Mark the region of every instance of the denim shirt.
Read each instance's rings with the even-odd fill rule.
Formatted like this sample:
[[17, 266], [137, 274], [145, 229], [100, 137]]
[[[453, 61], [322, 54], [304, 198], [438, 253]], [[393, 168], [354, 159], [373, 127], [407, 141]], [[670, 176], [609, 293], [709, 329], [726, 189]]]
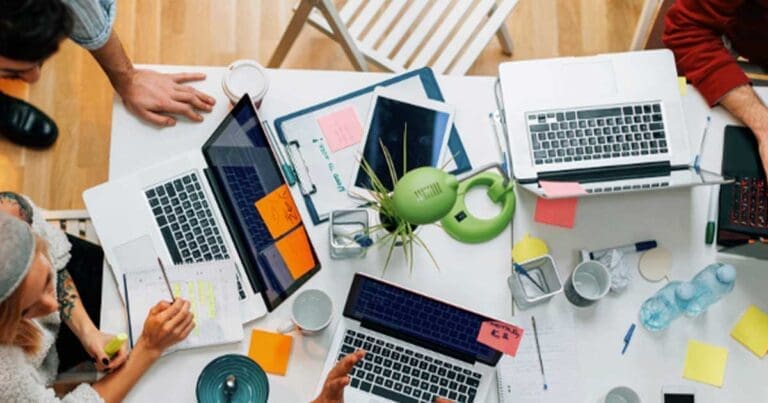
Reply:
[[101, 48], [107, 41], [111, 34], [116, 14], [116, 0], [62, 0], [70, 9], [74, 23], [70, 38], [79, 45], [88, 50], [95, 50]]

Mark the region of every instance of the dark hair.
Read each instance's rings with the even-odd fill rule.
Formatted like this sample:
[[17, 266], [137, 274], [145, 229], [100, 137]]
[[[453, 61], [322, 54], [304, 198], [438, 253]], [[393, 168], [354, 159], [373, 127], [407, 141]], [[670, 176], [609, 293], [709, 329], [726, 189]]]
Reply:
[[58, 50], [60, 42], [72, 32], [73, 20], [68, 7], [60, 0], [0, 0], [0, 55], [9, 59], [32, 62], [38, 62], [46, 59]]
[[0, 202], [4, 201], [8, 201], [18, 205], [22, 218], [26, 222], [31, 225], [33, 218], [33, 210], [32, 205], [28, 202], [26, 198], [17, 193], [9, 191], [0, 191]]

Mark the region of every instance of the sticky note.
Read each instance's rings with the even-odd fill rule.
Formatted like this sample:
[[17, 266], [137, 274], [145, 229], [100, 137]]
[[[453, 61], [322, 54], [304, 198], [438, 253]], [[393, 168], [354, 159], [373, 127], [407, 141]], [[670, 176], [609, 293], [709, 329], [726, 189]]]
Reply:
[[478, 342], [508, 355], [514, 356], [518, 349], [524, 330], [521, 328], [506, 323], [495, 321], [484, 321], [481, 325], [477, 338]]
[[255, 206], [265, 223], [272, 237], [276, 239], [301, 222], [301, 217], [299, 212], [291, 195], [287, 184], [283, 184], [264, 197], [255, 202]]
[[682, 76], [677, 76], [679, 91], [681, 96], [686, 96], [687, 92], [687, 84], [686, 77]]
[[734, 327], [731, 332], [731, 336], [742, 344], [759, 357], [763, 357], [768, 351], [768, 314], [758, 308], [754, 305], [750, 305], [741, 317], [739, 321]]
[[578, 199], [574, 198], [558, 199], [552, 199], [538, 198], [535, 211], [534, 220], [540, 223], [558, 226], [566, 228], [573, 228], [575, 220]]
[[351, 105], [318, 118], [317, 122], [331, 151], [335, 152], [360, 142], [362, 138], [363, 130], [354, 107]]
[[684, 369], [683, 377], [687, 379], [713, 385], [718, 387], [722, 387], [728, 353], [728, 349], [693, 340], [689, 340]]
[[284, 237], [277, 241], [276, 246], [293, 278], [297, 279], [301, 277], [316, 265], [309, 239], [304, 227], [300, 226]]
[[544, 181], [540, 181], [539, 183], [546, 195], [553, 197], [582, 195], [587, 193], [580, 183], [576, 182], [566, 182]]
[[291, 352], [292, 342], [292, 336], [255, 329], [252, 332], [248, 355], [252, 359], [259, 364], [264, 371], [278, 375], [285, 375]]

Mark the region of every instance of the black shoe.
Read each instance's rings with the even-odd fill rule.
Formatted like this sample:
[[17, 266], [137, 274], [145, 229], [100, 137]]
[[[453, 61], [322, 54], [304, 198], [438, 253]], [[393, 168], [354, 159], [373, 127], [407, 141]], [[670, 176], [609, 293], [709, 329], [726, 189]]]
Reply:
[[0, 134], [17, 144], [30, 147], [41, 148], [49, 147], [56, 141], [58, 134], [58, 129], [54, 121], [46, 114], [34, 106], [24, 101], [4, 94], [0, 92]]

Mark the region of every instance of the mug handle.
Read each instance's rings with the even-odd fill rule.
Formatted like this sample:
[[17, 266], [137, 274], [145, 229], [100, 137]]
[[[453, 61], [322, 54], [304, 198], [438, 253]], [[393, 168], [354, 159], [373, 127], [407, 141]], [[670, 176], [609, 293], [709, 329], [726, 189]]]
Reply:
[[283, 334], [288, 333], [296, 329], [297, 329], [297, 325], [291, 320], [289, 320], [282, 325], [278, 327], [277, 332]]

